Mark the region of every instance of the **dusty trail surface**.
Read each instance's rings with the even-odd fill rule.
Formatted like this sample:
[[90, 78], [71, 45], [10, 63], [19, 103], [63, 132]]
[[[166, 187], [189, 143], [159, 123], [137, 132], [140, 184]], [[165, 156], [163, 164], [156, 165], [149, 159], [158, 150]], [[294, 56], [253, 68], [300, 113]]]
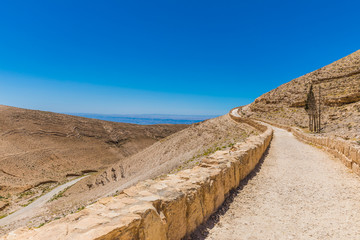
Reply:
[[358, 176], [352, 173], [336, 159], [316, 148], [298, 141], [289, 133], [283, 130], [275, 128], [274, 137], [267, 156], [265, 157], [260, 169], [244, 186], [239, 188], [237, 194], [224, 213], [219, 212], [208, 222], [205, 226], [211, 226], [202, 233], [195, 234], [194, 239], [307, 239], [360, 239], [360, 180]]
[[88, 176], [83, 176], [83, 177], [75, 179], [57, 187], [52, 190], [44, 195], [40, 197], [33, 202], [27, 206], [1, 219], [0, 220], [0, 225], [11, 224], [17, 221], [25, 221], [37, 215], [38, 213], [45, 204], [54, 196], [79, 181]]

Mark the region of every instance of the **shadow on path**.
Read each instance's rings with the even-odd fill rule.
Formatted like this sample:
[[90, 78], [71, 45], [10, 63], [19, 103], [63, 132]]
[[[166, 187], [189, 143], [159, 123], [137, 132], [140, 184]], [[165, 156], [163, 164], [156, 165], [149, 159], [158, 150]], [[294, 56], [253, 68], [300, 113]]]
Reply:
[[245, 178], [240, 182], [239, 186], [235, 189], [231, 190], [229, 194], [222, 204], [215, 213], [212, 214], [207, 221], [200, 225], [190, 236], [183, 238], [183, 240], [204, 240], [208, 236], [209, 232], [210, 229], [214, 228], [214, 227], [219, 221], [221, 216], [225, 214], [229, 209], [230, 206], [238, 194], [240, 194], [244, 187], [245, 186], [247, 185], [249, 181], [257, 175], [260, 170], [263, 163], [268, 154], [271, 147], [271, 142], [269, 146], [266, 150], [256, 166], [255, 167], [253, 171]]

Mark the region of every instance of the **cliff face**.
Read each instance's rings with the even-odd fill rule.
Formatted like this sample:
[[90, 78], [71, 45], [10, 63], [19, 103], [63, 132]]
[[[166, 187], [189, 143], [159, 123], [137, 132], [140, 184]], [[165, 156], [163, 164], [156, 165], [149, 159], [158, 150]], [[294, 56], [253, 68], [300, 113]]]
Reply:
[[304, 127], [308, 127], [308, 117], [304, 109], [307, 93], [311, 84], [313, 84], [316, 99], [319, 100], [319, 89], [320, 87], [322, 118], [322, 132], [329, 135], [336, 135], [347, 139], [360, 140], [360, 50], [359, 50], [327, 66], [293, 80], [259, 97], [251, 104], [243, 109], [243, 114], [265, 119], [282, 124], [293, 125]]

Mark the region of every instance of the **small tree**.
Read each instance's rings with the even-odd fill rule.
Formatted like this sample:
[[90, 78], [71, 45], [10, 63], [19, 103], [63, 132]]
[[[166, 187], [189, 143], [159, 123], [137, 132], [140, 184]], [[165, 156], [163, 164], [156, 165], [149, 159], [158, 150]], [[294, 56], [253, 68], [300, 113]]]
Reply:
[[311, 83], [310, 87], [305, 104], [305, 109], [309, 117], [309, 130], [312, 132], [318, 132], [320, 131], [319, 127], [320, 127], [319, 115], [320, 113], [317, 108], [315, 96], [313, 90], [313, 86]]
[[318, 104], [318, 131], [320, 134], [321, 126], [321, 88], [319, 84], [319, 88], [318, 91], [319, 89]]

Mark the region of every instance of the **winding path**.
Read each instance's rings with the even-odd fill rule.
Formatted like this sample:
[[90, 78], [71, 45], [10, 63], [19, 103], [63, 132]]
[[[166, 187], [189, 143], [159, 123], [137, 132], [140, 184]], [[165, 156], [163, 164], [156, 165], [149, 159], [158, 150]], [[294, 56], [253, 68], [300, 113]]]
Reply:
[[30, 204], [28, 206], [24, 207], [13, 213], [4, 218], [0, 219], [0, 227], [3, 225], [8, 225], [20, 220], [33, 218], [41, 208], [55, 195], [67, 188], [75, 184], [75, 183], [88, 176], [89, 175], [81, 177], [80, 177], [59, 186], [55, 188], [49, 192], [40, 197]]
[[360, 178], [348, 169], [338, 160], [326, 153], [316, 148], [298, 141], [292, 134], [282, 129], [274, 128], [274, 137], [267, 155], [255, 175], [251, 177], [237, 191], [228, 205], [219, 210], [201, 229], [201, 233], [196, 233], [194, 239], [262, 239], [360, 239]]

